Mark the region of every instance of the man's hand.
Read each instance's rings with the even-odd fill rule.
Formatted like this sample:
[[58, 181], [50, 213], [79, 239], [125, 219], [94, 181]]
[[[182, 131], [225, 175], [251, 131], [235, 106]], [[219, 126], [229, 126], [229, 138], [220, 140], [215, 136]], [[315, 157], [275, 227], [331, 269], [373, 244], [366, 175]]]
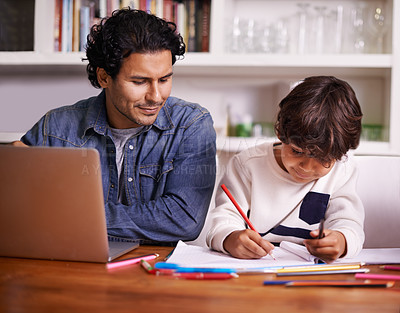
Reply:
[[30, 147], [28, 146], [22, 142], [20, 141], [14, 141], [10, 143], [9, 144], [9, 145], [21, 147]]
[[235, 231], [230, 234], [224, 241], [224, 249], [230, 253], [233, 257], [244, 259], [257, 259], [266, 256], [274, 247], [269, 241], [265, 240], [256, 232], [247, 228], [246, 230]]

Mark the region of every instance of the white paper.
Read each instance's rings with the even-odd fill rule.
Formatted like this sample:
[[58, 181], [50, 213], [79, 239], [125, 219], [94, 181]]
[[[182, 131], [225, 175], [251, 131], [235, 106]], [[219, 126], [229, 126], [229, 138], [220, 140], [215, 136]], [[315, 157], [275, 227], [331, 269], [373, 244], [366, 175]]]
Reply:
[[[314, 264], [314, 257], [309, 254], [306, 247], [292, 243], [284, 243], [283, 247], [276, 247], [273, 251], [276, 261], [269, 255], [260, 259], [238, 259], [228, 255], [208, 249], [204, 247], [189, 245], [181, 241], [179, 241], [173, 253], [167, 261], [169, 263], [175, 263], [180, 266], [191, 267], [222, 268], [245, 269], [250, 269], [299, 265], [309, 265]], [[345, 258], [337, 260], [333, 263], [344, 263], [363, 262], [367, 264], [383, 264], [400, 263], [400, 248], [392, 249], [365, 249], [355, 258]]]
[[296, 265], [307, 265], [314, 264], [314, 261], [307, 260], [284, 249], [277, 247], [272, 251], [276, 259], [276, 261], [269, 255], [259, 259], [238, 259], [226, 254], [214, 251], [204, 247], [188, 245], [181, 241], [180, 241], [171, 256], [167, 262], [171, 263], [175, 263], [181, 266], [192, 267], [223, 268], [244, 269], [249, 269], [271, 267], [278, 267]]

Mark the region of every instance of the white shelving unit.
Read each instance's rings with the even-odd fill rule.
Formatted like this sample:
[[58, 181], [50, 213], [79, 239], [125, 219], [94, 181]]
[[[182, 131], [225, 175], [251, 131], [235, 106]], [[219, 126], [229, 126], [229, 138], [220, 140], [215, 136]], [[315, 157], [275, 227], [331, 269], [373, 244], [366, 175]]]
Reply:
[[[268, 1], [256, 0], [212, 0], [210, 43], [210, 53], [188, 53], [183, 60], [177, 61], [174, 71], [174, 95], [192, 101], [196, 101], [209, 109], [213, 116], [216, 128], [221, 129], [225, 126], [227, 104], [232, 102], [237, 109], [244, 111], [248, 110], [256, 116], [260, 116], [270, 122], [274, 120], [274, 111], [280, 99], [285, 93], [286, 89], [278, 86], [287, 86], [295, 81], [311, 75], [334, 75], [350, 82], [356, 92], [364, 111], [364, 119], [370, 123], [382, 123], [387, 131], [383, 142], [363, 141], [355, 153], [366, 154], [400, 155], [400, 87], [400, 0], [384, 0], [392, 9], [392, 23], [386, 44], [386, 54], [263, 54], [233, 54], [225, 51], [227, 39], [226, 32], [226, 24], [229, 19], [239, 14], [248, 15], [254, 14], [258, 16], [264, 12], [267, 18], [275, 16], [278, 9], [286, 11], [286, 5], [294, 5], [295, 0]], [[53, 71], [60, 75], [70, 75], [74, 72], [84, 76], [85, 64], [82, 60], [84, 53], [67, 53], [53, 52], [53, 22], [54, 12], [53, 1], [43, 0], [36, 0], [35, 15], [35, 52], [0, 52], [0, 77], [14, 70], [23, 78], [25, 70], [43, 72], [50, 76]], [[253, 138], [238, 138], [224, 137], [221, 131], [217, 143], [220, 149], [234, 152], [267, 139]], [[10, 133], [0, 131], [0, 141], [14, 139], [26, 130]], [[327, 3], [332, 1], [309, 0], [310, 3]], [[255, 100], [253, 93], [259, 94]], [[42, 92], [46, 92], [45, 85]]]

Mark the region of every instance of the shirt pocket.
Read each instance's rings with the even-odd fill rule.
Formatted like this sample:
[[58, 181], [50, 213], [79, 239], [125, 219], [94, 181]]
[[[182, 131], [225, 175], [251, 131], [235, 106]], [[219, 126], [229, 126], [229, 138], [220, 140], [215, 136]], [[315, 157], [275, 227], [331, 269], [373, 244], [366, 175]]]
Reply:
[[299, 216], [301, 220], [311, 225], [321, 222], [320, 221], [325, 215], [330, 197], [330, 195], [321, 193], [313, 192], [309, 192], [304, 198], [300, 208], [300, 212]]
[[169, 162], [165, 162], [162, 166], [157, 164], [146, 165], [142, 165], [139, 170], [141, 177], [147, 178], [151, 178], [152, 181], [159, 182], [162, 176], [167, 173], [171, 171], [173, 169], [173, 165], [172, 161], [167, 161]]
[[174, 167], [172, 161], [167, 161], [162, 165], [156, 164], [142, 165], [139, 170], [141, 196], [144, 201], [154, 200], [156, 198], [162, 195], [166, 185], [166, 178], [168, 173], [172, 171]]

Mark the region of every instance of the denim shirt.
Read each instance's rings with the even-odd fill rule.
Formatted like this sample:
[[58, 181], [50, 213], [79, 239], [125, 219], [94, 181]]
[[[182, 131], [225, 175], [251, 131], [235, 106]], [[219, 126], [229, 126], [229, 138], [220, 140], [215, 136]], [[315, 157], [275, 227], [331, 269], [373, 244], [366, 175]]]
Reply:
[[208, 111], [197, 104], [189, 103], [177, 98], [169, 97], [153, 125], [146, 127], [127, 141], [124, 152], [126, 177], [125, 183], [127, 204], [118, 203], [118, 177], [113, 138], [107, 122], [104, 90], [98, 96], [80, 101], [73, 105], [61, 107], [50, 111], [37, 122], [21, 139], [26, 145], [93, 148], [98, 149], [100, 156], [108, 235], [115, 240], [133, 240], [143, 244], [173, 244], [180, 240], [193, 240], [198, 236], [204, 224], [215, 182], [216, 167], [216, 137], [211, 116]]

